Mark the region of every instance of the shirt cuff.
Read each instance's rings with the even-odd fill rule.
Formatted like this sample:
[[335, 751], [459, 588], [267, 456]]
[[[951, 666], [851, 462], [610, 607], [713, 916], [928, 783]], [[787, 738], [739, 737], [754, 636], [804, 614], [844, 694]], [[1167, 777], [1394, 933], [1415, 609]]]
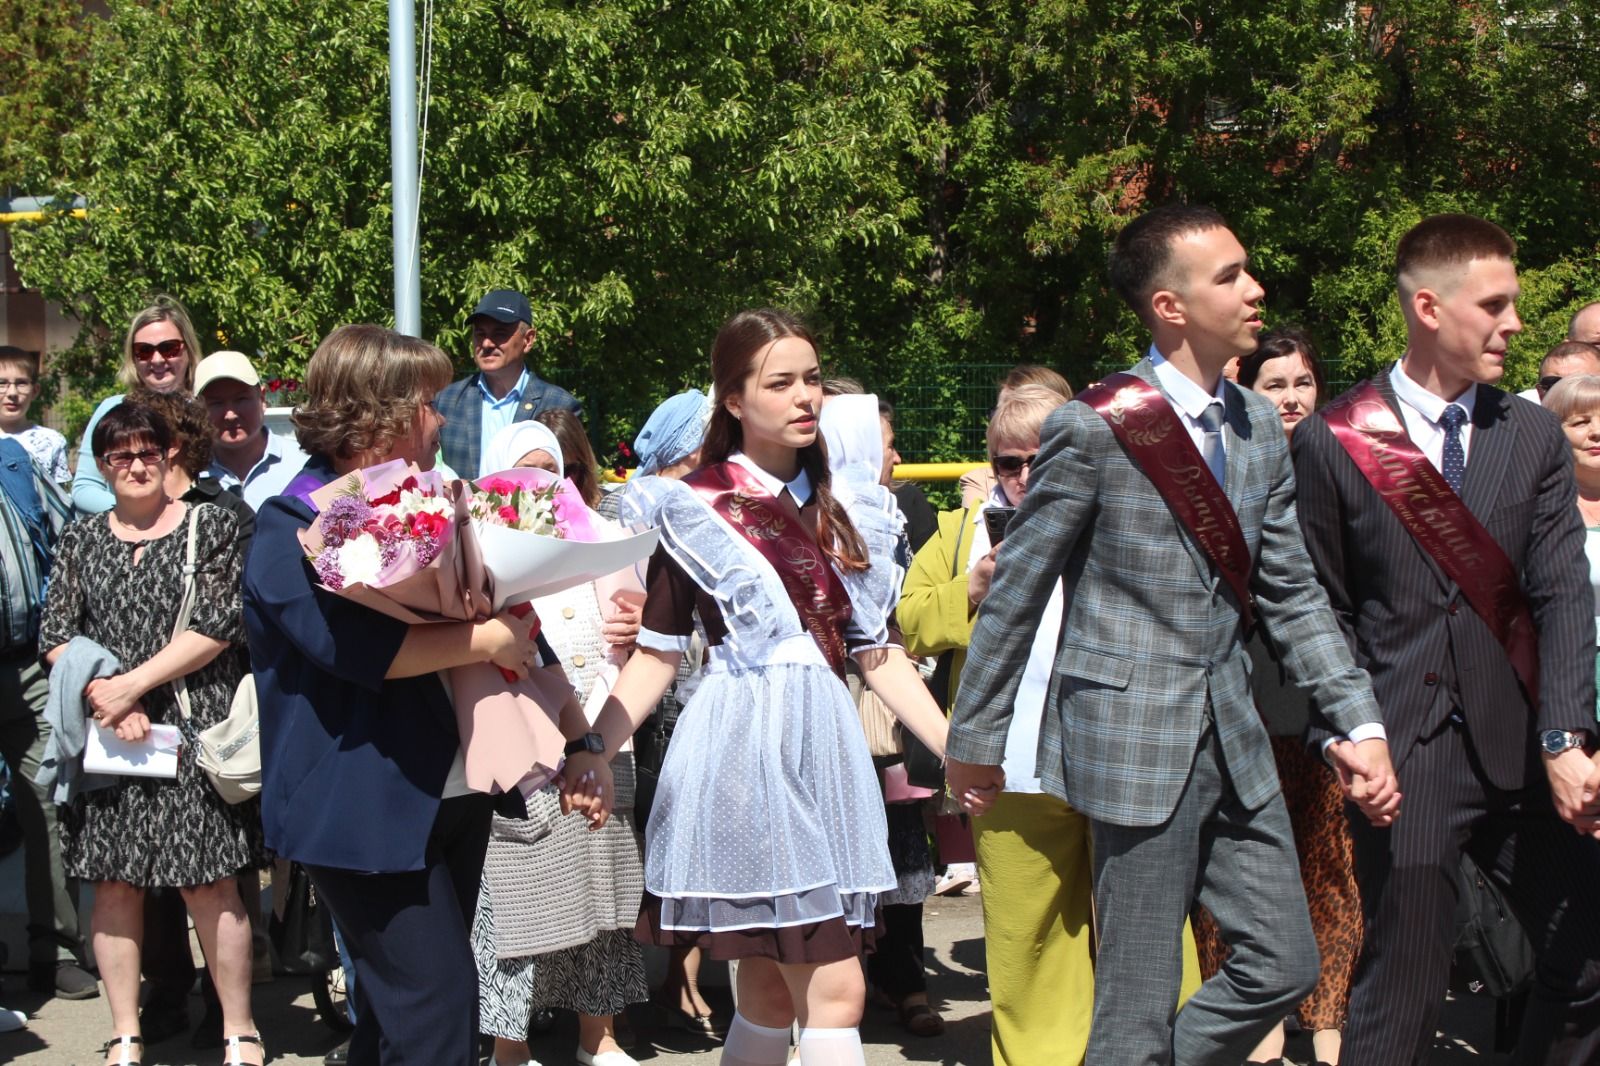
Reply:
[[1328, 748], [1334, 743], [1344, 740], [1356, 743], [1371, 739], [1378, 739], [1387, 740], [1386, 730], [1381, 722], [1369, 722], [1355, 727], [1348, 735], [1331, 737], [1323, 743], [1322, 750], [1323, 755], [1326, 760]]
[[660, 652], [687, 654], [693, 634], [678, 635], [661, 633], [642, 626], [636, 639], [637, 646]]

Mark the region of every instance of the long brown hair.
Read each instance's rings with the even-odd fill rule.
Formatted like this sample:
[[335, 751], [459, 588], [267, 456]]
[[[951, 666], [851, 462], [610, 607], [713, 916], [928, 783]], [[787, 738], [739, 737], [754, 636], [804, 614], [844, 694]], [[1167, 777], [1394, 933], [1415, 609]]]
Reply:
[[[789, 336], [801, 339], [816, 348], [814, 337], [797, 317], [783, 310], [764, 308], [738, 312], [721, 327], [713, 343], [711, 357], [716, 406], [709, 421], [701, 454], [702, 465], [717, 464], [742, 447], [742, 425], [725, 404], [729, 396], [742, 395], [747, 382], [758, 369], [757, 358], [776, 342]], [[798, 458], [816, 493], [818, 516], [817, 539], [824, 553], [842, 570], [857, 571], [868, 569], [866, 546], [832, 491], [825, 447], [820, 431], [812, 443], [798, 450]]]
[[562, 458], [565, 465], [562, 476], [569, 478], [591, 509], [598, 507], [603, 495], [598, 478], [596, 458], [581, 421], [565, 408], [550, 408], [539, 413], [535, 420], [549, 427], [555, 434], [562, 451]]

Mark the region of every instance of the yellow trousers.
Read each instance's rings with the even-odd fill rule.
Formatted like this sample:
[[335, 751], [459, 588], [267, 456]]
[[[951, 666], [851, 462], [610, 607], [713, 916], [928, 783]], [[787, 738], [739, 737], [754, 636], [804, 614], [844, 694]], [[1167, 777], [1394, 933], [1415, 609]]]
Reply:
[[[1080, 1066], [1084, 1062], [1093, 1012], [1091, 844], [1089, 820], [1060, 799], [1044, 794], [1002, 793], [985, 816], [972, 819], [984, 913], [988, 980], [993, 1008], [992, 1051], [994, 1066]], [[1199, 988], [1201, 980], [1193, 939], [1185, 927], [1181, 1002]]]

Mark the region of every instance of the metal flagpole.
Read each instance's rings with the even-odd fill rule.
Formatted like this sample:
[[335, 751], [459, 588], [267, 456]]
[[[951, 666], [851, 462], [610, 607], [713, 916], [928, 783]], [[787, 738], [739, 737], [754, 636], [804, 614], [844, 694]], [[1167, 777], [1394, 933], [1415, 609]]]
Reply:
[[389, 0], [389, 54], [391, 89], [391, 143], [395, 330], [409, 336], [420, 336], [420, 267], [415, 229], [418, 224], [418, 151], [414, 0]]

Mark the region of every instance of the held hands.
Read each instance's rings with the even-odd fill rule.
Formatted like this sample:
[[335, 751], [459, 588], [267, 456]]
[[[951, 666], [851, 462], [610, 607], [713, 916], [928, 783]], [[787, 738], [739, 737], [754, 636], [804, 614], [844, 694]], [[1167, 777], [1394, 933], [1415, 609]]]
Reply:
[[489, 661], [517, 680], [526, 678], [538, 660], [538, 647], [535, 638], [539, 629], [538, 617], [530, 612], [519, 618], [508, 608], [478, 626], [488, 639]]
[[607, 822], [614, 802], [614, 784], [611, 766], [602, 756], [580, 751], [566, 759], [560, 784], [562, 814], [580, 813], [590, 821], [590, 831], [601, 829]]
[[625, 655], [631, 651], [636, 643], [641, 626], [642, 616], [642, 605], [614, 601], [607, 611], [607, 617], [601, 628], [602, 638], [614, 649]]
[[1346, 798], [1355, 804], [1375, 827], [1388, 827], [1398, 816], [1402, 797], [1392, 765], [1386, 739], [1372, 738], [1355, 743], [1345, 739], [1336, 740], [1328, 746], [1326, 753], [1338, 777]]
[[967, 764], [949, 757], [945, 764], [946, 783], [949, 794], [957, 799], [963, 810], [968, 814], [976, 816], [984, 814], [1004, 787], [1005, 777], [1002, 767]]
[[1579, 833], [1600, 839], [1600, 754], [1593, 758], [1584, 754], [1582, 748], [1574, 748], [1553, 756], [1546, 754], [1543, 759], [1557, 813]]
[[91, 680], [85, 688], [84, 693], [94, 720], [104, 726], [113, 728], [118, 739], [130, 742], [140, 741], [149, 733], [150, 723], [141, 701], [146, 691], [129, 672], [108, 677]]
[[993, 548], [971, 567], [968, 576], [968, 603], [975, 608], [986, 598], [991, 589], [998, 548]]

